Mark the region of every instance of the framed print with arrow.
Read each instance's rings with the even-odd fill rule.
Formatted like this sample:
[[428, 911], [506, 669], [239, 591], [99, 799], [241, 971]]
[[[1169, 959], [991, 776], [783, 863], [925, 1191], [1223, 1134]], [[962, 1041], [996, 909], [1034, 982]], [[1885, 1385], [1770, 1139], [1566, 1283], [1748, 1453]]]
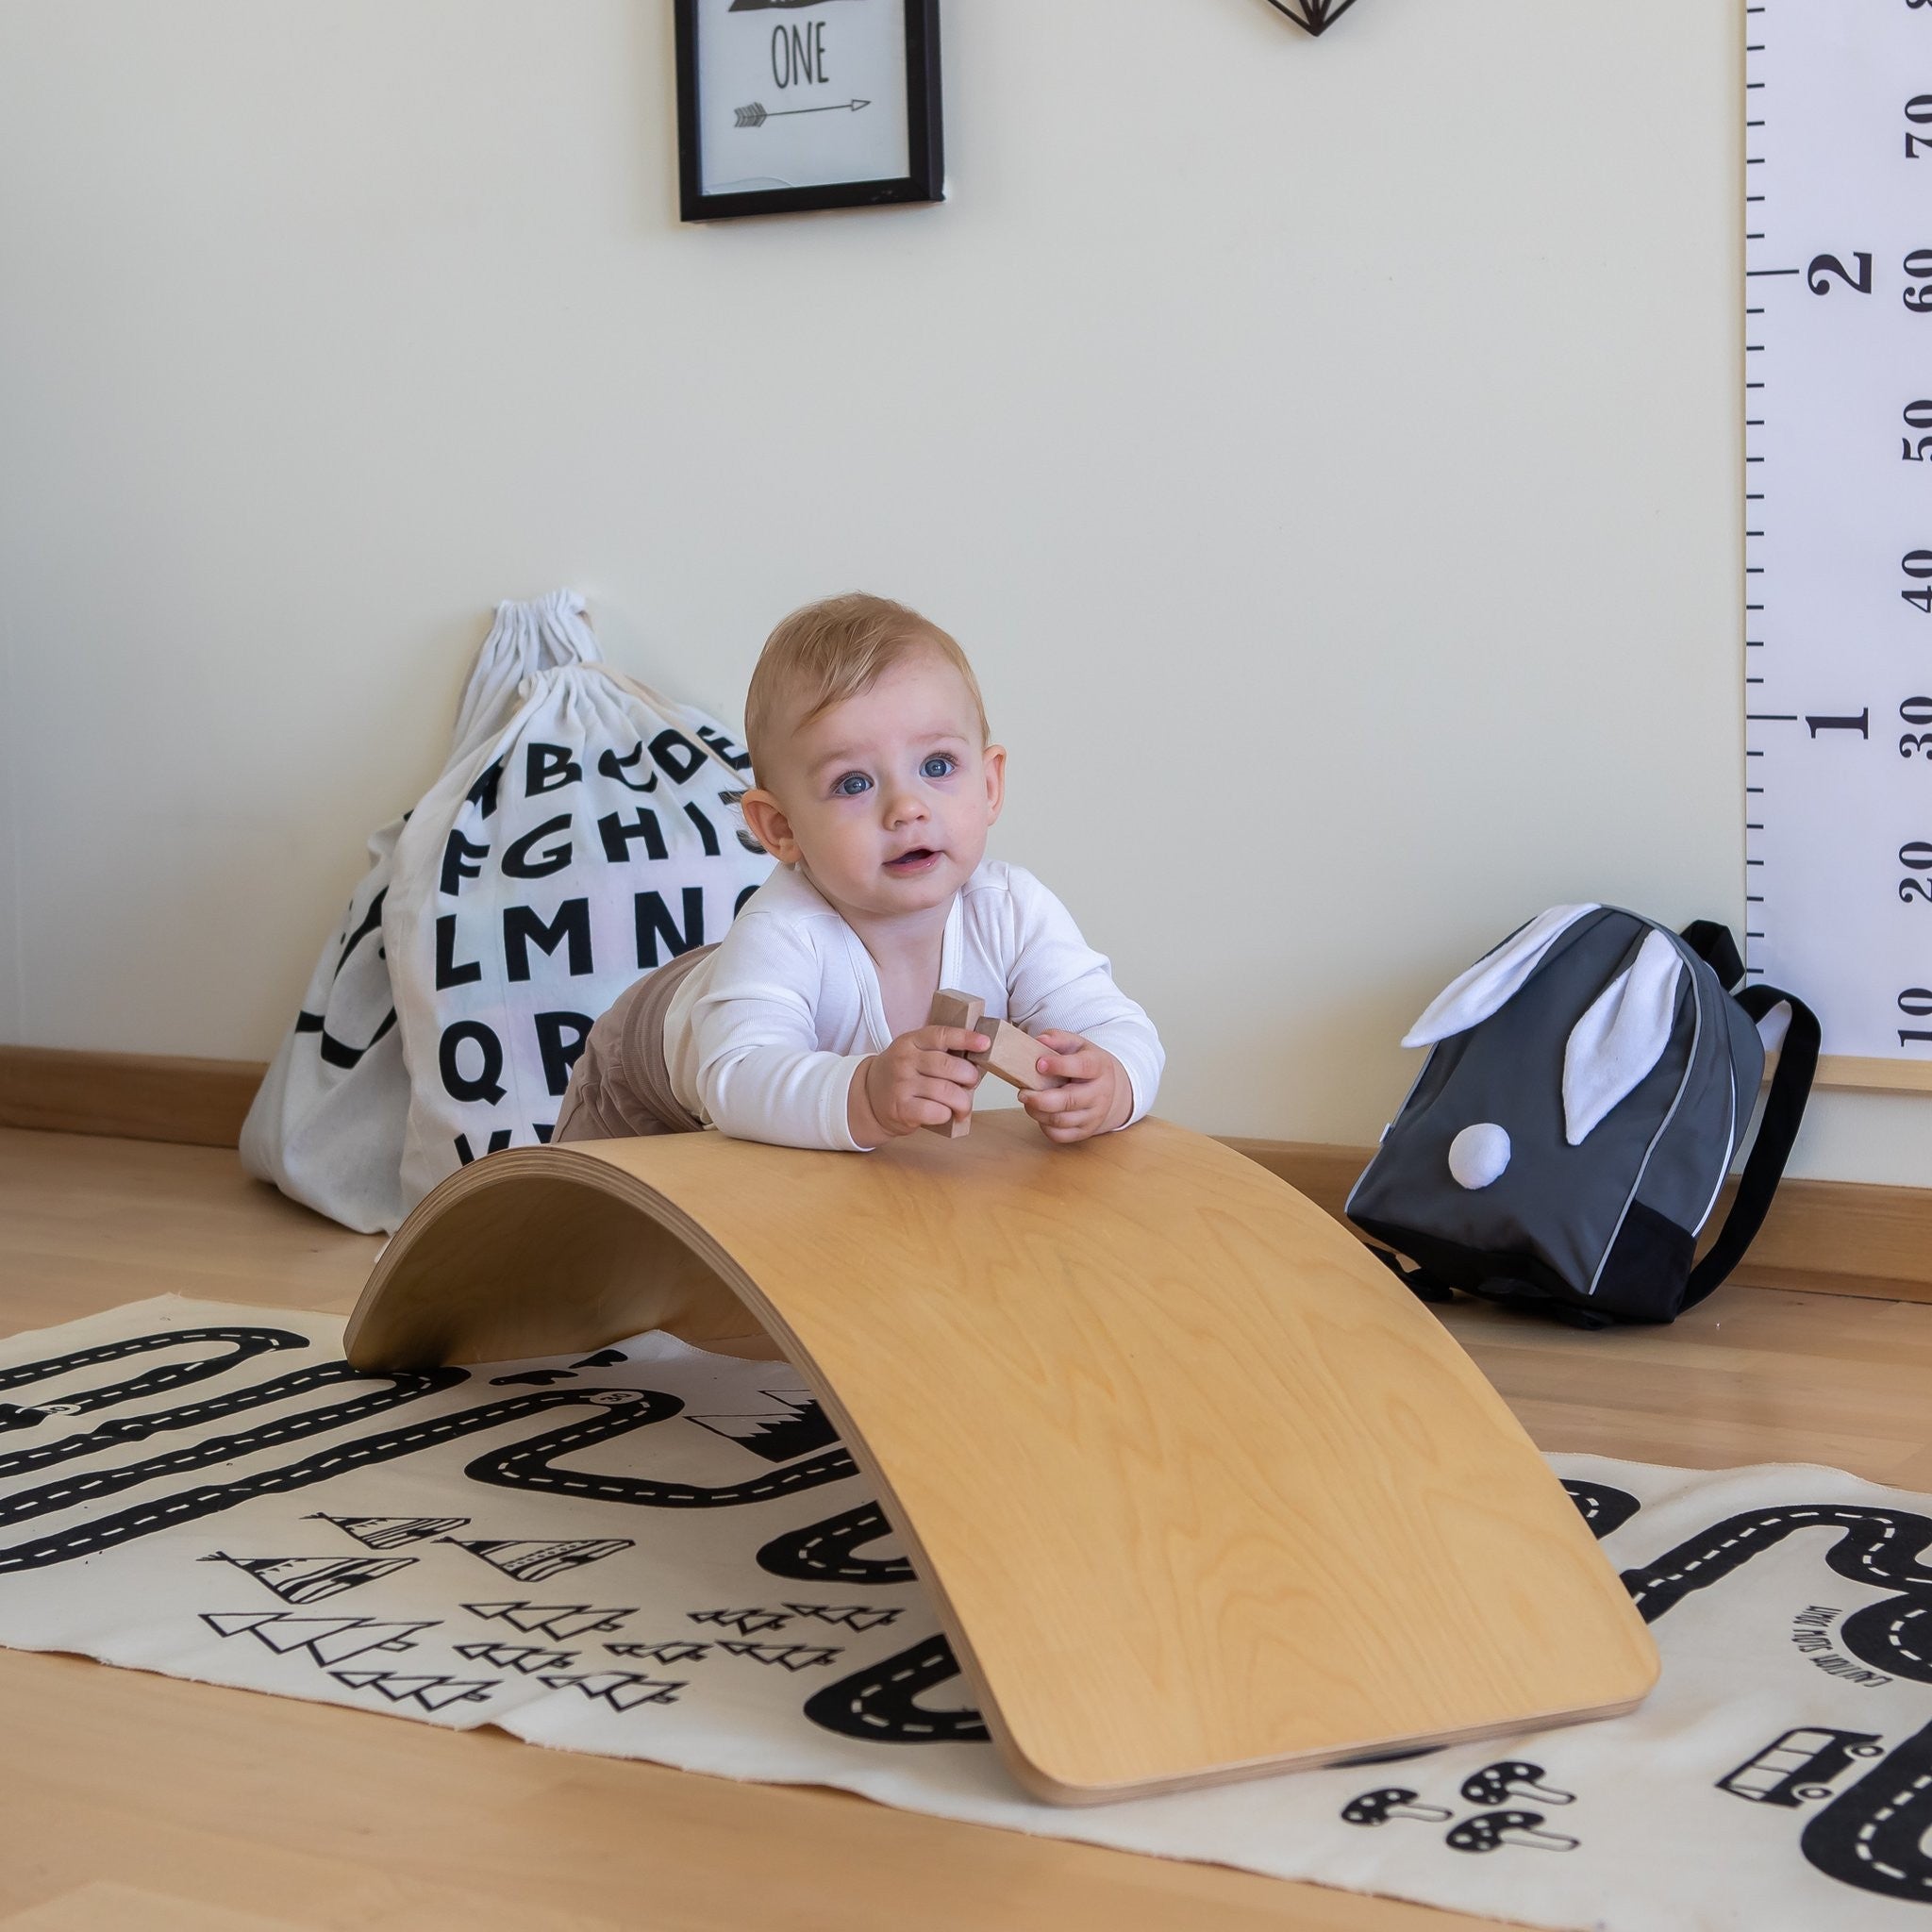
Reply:
[[685, 222], [943, 199], [938, 0], [675, 0], [680, 214]]

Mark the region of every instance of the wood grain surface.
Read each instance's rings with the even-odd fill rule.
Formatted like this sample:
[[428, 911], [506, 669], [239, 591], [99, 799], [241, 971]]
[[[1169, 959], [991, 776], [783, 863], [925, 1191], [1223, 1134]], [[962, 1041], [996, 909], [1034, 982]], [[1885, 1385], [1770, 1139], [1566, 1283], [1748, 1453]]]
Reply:
[[[173, 1932], [185, 1907], [223, 1932], [225, 1913], [320, 1932], [1493, 1932], [1493, 1923], [1373, 1897], [908, 1814], [826, 1790], [770, 1787], [525, 1746], [488, 1730], [456, 1735], [364, 1713], [183, 1682], [67, 1657], [0, 1651], [0, 1926]], [[1541, 1446], [1695, 1467], [1819, 1460], [1902, 1489], [1932, 1490], [1932, 1307], [1854, 1295], [1725, 1289], [1671, 1327], [1585, 1335], [1465, 1301], [1439, 1313]], [[159, 1291], [347, 1313], [381, 1242], [336, 1227], [242, 1175], [231, 1151], [0, 1130], [0, 1333], [59, 1323]]]
[[357, 1366], [402, 1367], [589, 1349], [651, 1325], [715, 1342], [746, 1307], [814, 1388], [908, 1546], [1011, 1770], [1038, 1796], [1089, 1803], [1626, 1709], [1644, 1694], [1658, 1668], [1650, 1637], [1574, 1508], [1490, 1386], [1421, 1306], [1320, 1209], [1219, 1143], [1160, 1120], [1062, 1149], [1008, 1111], [985, 1116], [970, 1142], [907, 1137], [863, 1158], [691, 1134], [509, 1152], [466, 1167], [422, 1202], [374, 1271], [345, 1343]]

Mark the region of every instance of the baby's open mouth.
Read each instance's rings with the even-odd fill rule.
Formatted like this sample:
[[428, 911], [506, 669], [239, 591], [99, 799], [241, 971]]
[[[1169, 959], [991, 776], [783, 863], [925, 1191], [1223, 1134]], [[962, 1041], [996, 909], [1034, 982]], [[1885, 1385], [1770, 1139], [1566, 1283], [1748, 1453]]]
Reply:
[[942, 855], [932, 848], [920, 847], [909, 850], [886, 862], [885, 870], [903, 874], [923, 872], [938, 862]]

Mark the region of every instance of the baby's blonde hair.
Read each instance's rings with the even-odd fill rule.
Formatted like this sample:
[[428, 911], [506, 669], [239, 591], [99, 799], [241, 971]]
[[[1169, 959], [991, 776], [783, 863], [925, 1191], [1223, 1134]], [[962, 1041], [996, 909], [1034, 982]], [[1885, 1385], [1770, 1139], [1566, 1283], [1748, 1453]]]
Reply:
[[890, 599], [851, 591], [803, 607], [783, 619], [768, 638], [751, 678], [745, 705], [746, 741], [756, 774], [762, 777], [778, 731], [803, 724], [830, 707], [865, 692], [895, 661], [923, 647], [933, 648], [958, 672], [974, 702], [983, 742], [990, 737], [982, 696], [972, 667], [955, 639], [920, 614]]

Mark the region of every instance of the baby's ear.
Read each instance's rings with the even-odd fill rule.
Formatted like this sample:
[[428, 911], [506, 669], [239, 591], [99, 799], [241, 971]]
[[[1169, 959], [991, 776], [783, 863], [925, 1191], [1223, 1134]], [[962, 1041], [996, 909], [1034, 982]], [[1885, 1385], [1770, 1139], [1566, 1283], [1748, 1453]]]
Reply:
[[1002, 745], [989, 744], [983, 754], [988, 807], [988, 824], [995, 824], [1003, 808], [1007, 752]]
[[798, 857], [798, 846], [788, 818], [775, 796], [762, 788], [754, 788], [744, 793], [738, 804], [752, 835], [769, 855], [783, 864], [793, 864]]

